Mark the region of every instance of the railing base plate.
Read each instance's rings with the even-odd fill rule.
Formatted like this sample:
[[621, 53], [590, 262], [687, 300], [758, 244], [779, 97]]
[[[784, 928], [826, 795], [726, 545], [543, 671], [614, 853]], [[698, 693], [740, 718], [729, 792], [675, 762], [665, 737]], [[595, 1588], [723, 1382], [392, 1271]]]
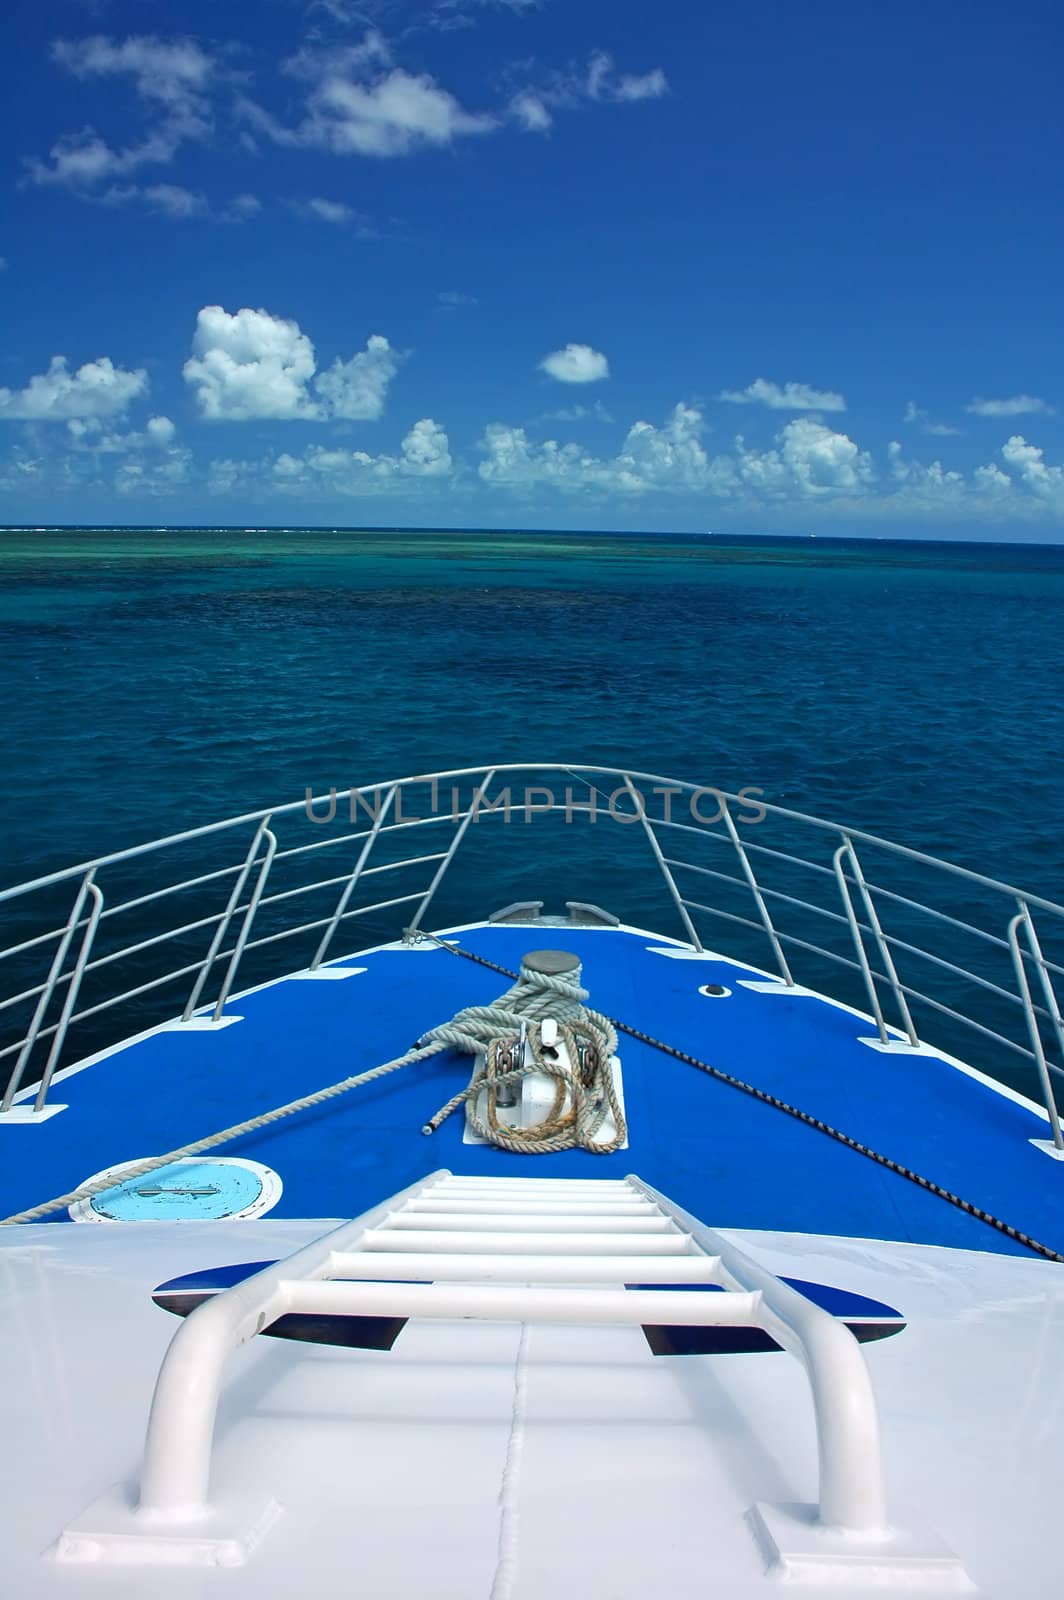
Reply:
[[777, 1506], [757, 1503], [749, 1513], [754, 1532], [771, 1568], [787, 1583], [826, 1586], [848, 1580], [882, 1589], [899, 1589], [951, 1593], [972, 1593], [975, 1587], [954, 1552], [933, 1532], [925, 1527], [892, 1528], [879, 1537], [865, 1537], [820, 1525], [815, 1506], [795, 1505]]
[[39, 1111], [35, 1110], [32, 1103], [14, 1105], [7, 1111], [0, 1114], [0, 1129], [7, 1124], [23, 1126], [42, 1123], [57, 1114], [68, 1109], [68, 1105], [58, 1104], [49, 1104]]
[[363, 973], [368, 969], [361, 967], [320, 967], [312, 970], [308, 970], [288, 975], [288, 981], [301, 980], [342, 980]]
[[282, 1508], [273, 1499], [236, 1499], [193, 1519], [181, 1520], [135, 1508], [127, 1485], [116, 1485], [67, 1526], [48, 1554], [58, 1562], [66, 1564], [230, 1567], [243, 1565], [279, 1516]]
[[165, 1031], [217, 1031], [244, 1020], [242, 1016], [232, 1015], [226, 1015], [216, 1020], [209, 1016], [194, 1016], [186, 1020], [184, 1019], [164, 1025]]
[[1041, 1140], [1032, 1138], [1029, 1143], [1055, 1160], [1064, 1161], [1064, 1151], [1057, 1146], [1052, 1139]]

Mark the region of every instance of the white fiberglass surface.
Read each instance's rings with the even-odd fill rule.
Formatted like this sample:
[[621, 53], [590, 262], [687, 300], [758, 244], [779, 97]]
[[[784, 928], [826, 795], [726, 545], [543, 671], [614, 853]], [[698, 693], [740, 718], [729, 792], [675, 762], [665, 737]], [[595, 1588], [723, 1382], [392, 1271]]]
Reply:
[[[229, 1364], [217, 1432], [211, 1493], [221, 1509], [243, 1497], [274, 1498], [284, 1510], [246, 1566], [222, 1569], [59, 1566], [45, 1554], [63, 1528], [116, 1482], [134, 1486], [155, 1373], [177, 1320], [151, 1303], [151, 1290], [165, 1279], [208, 1266], [274, 1258], [304, 1244], [322, 1223], [262, 1222], [9, 1230], [0, 1241], [0, 1346], [5, 1485], [0, 1508], [0, 1592], [32, 1600], [39, 1595], [175, 1596], [385, 1595], [542, 1600], [543, 1596], [751, 1595], [774, 1589], [746, 1517], [754, 1502], [812, 1502], [817, 1494], [815, 1441], [805, 1376], [784, 1353], [654, 1358], [639, 1329], [409, 1322], [389, 1353], [256, 1339]], [[864, 1348], [881, 1410], [891, 1515], [927, 1526], [955, 1552], [978, 1587], [996, 1595], [1043, 1597], [1057, 1585], [1057, 1555], [1049, 1537], [1064, 1458], [1064, 1378], [1057, 1355], [1064, 1332], [1064, 1271], [1047, 1263], [936, 1248], [764, 1233], [730, 1235], [772, 1270], [883, 1299], [906, 1317], [904, 1332]]]

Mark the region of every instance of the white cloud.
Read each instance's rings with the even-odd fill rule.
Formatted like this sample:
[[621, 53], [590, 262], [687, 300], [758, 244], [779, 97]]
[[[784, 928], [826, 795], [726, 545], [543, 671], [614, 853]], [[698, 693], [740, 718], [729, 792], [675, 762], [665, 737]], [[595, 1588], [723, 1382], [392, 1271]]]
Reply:
[[477, 297], [458, 291], [440, 291], [437, 296], [437, 303], [440, 308], [447, 310], [456, 310], [460, 308], [477, 306], [478, 302]]
[[125, 75], [131, 77], [139, 96], [182, 112], [200, 114], [203, 107], [203, 98], [215, 69], [212, 58], [192, 39], [163, 40], [155, 36], [132, 36], [120, 42], [103, 36], [94, 36], [77, 40], [56, 40], [52, 46], [52, 57], [79, 78]]
[[812, 410], [838, 412], [846, 409], [845, 397], [835, 392], [817, 390], [807, 384], [792, 382], [781, 385], [759, 377], [742, 391], [723, 391], [719, 397], [723, 401], [738, 404], [758, 404], [769, 408], [796, 411]]
[[544, 132], [553, 125], [553, 115], [540, 96], [529, 90], [524, 90], [513, 96], [509, 103], [509, 111], [527, 132]]
[[968, 413], [982, 417], [1002, 418], [1030, 414], [1055, 415], [1055, 408], [1043, 399], [1023, 394], [1002, 399], [987, 399], [975, 398], [965, 408]]
[[102, 182], [127, 176], [145, 165], [170, 163], [183, 143], [204, 138], [212, 131], [208, 97], [217, 73], [216, 63], [194, 40], [163, 40], [153, 36], [134, 36], [120, 42], [100, 35], [78, 40], [57, 40], [52, 47], [53, 59], [79, 78], [126, 77], [143, 103], [153, 124], [143, 138], [120, 149], [113, 148], [90, 127], [62, 137], [50, 149], [50, 161], [32, 160], [27, 164], [31, 180], [40, 184], [58, 184], [85, 191]]
[[810, 499], [864, 494], [875, 476], [870, 455], [860, 449], [847, 435], [835, 431], [814, 419], [802, 417], [788, 422], [777, 436], [778, 448], [766, 451], [748, 449], [741, 439], [736, 441], [736, 466], [741, 480], [767, 498], [786, 497], [796, 493]]
[[1001, 451], [1003, 458], [1025, 488], [1038, 499], [1046, 502], [1058, 510], [1064, 510], [1064, 466], [1046, 464], [1043, 450], [1039, 447], [1029, 444], [1022, 435], [1014, 435], [1009, 438]]
[[577, 404], [541, 414], [537, 420], [543, 422], [551, 422], [574, 423], [585, 420], [591, 420], [604, 423], [613, 423], [614, 417], [599, 401], [595, 401], [591, 406]]
[[148, 391], [148, 376], [144, 369], [129, 371], [115, 366], [109, 357], [103, 357], [85, 364], [72, 373], [64, 356], [54, 356], [46, 373], [33, 376], [25, 388], [19, 391], [0, 387], [0, 417], [12, 420], [53, 421], [117, 416], [126, 410], [131, 401]]
[[304, 202], [301, 208], [304, 213], [318, 220], [337, 225], [345, 224], [353, 220], [356, 214], [352, 207], [344, 202], [335, 201], [320, 197], [311, 197]]
[[927, 412], [917, 406], [910, 400], [907, 404], [902, 421], [908, 424], [917, 424], [924, 435], [939, 437], [949, 437], [960, 436], [963, 430], [942, 422], [931, 420]]
[[404, 156], [420, 148], [449, 145], [459, 138], [487, 133], [499, 124], [493, 115], [469, 112], [428, 74], [413, 74], [391, 64], [391, 51], [381, 35], [371, 30], [360, 45], [323, 50], [302, 50], [285, 65], [290, 75], [309, 82], [305, 118], [294, 127], [287, 127], [250, 99], [240, 101], [240, 109], [252, 128], [279, 144], [323, 148], [342, 155], [353, 154], [383, 158]]
[[668, 93], [668, 83], [662, 68], [655, 68], [643, 74], [617, 74], [613, 56], [597, 50], [591, 56], [585, 69], [572, 68], [548, 73], [539, 82], [522, 84], [511, 96], [507, 108], [510, 117], [527, 132], [547, 132], [553, 125], [555, 111], [563, 109], [575, 109], [588, 103], [632, 103], [659, 98]]
[[526, 490], [541, 484], [571, 492], [599, 491], [638, 494], [654, 488], [669, 490], [706, 488], [714, 471], [699, 440], [704, 421], [698, 410], [678, 404], [660, 429], [644, 421], [632, 425], [616, 458], [597, 458], [575, 443], [563, 445], [552, 439], [540, 444], [530, 443], [525, 429], [494, 422], [486, 428], [481, 445], [486, 457], [478, 469], [479, 477], [488, 484]]
[[207, 306], [199, 311], [192, 355], [182, 370], [186, 381], [194, 386], [202, 415], [208, 420], [244, 420], [256, 418], [317, 418], [321, 413], [309, 396], [307, 386], [315, 371], [315, 355], [312, 343], [295, 322], [245, 307], [231, 315], [219, 306]]
[[667, 78], [660, 67], [642, 75], [623, 75], [617, 78], [614, 60], [608, 53], [600, 51], [593, 54], [590, 61], [586, 81], [586, 93], [590, 99], [630, 102], [661, 97], [668, 92]]
[[382, 414], [389, 384], [396, 373], [400, 357], [383, 335], [371, 335], [364, 351], [317, 374], [314, 345], [295, 321], [277, 317], [266, 311], [243, 308], [232, 315], [219, 306], [208, 306], [199, 311], [192, 355], [183, 368], [185, 381], [194, 386], [201, 413], [207, 420], [234, 421], [269, 418], [280, 420], [321, 420], [330, 417], [373, 421]]
[[398, 370], [399, 358], [384, 335], [372, 335], [365, 350], [357, 353], [346, 363], [338, 361], [316, 378], [315, 386], [332, 416], [354, 420], [374, 420], [380, 417], [384, 408], [388, 386]]
[[454, 469], [447, 434], [442, 426], [429, 417], [416, 422], [402, 440], [398, 454], [383, 453], [375, 455], [359, 450], [311, 445], [298, 455], [287, 451], [261, 462], [239, 461], [227, 458], [211, 462], [207, 484], [213, 493], [224, 494], [268, 481], [276, 491], [306, 494], [310, 492], [352, 495], [401, 491], [416, 482], [441, 481], [453, 477]]
[[678, 404], [660, 427], [641, 420], [630, 428], [616, 457], [598, 458], [578, 444], [531, 443], [525, 429], [494, 423], [486, 429], [481, 445], [486, 457], [478, 469], [482, 482], [524, 491], [542, 484], [573, 493], [600, 492], [631, 494], [700, 492], [727, 498], [751, 497], [757, 502], [859, 498], [868, 493], [875, 477], [871, 457], [846, 436], [811, 418], [793, 419], [778, 434], [776, 448], [758, 452], [737, 439], [734, 452], [710, 457], [703, 446], [704, 419], [696, 407]]
[[168, 417], [161, 415], [150, 417], [144, 429], [152, 442], [162, 446], [171, 445], [176, 435], [176, 426]]
[[568, 383], [584, 383], [598, 381], [609, 377], [609, 368], [607, 358], [587, 345], [571, 343], [545, 357], [539, 364], [541, 369], [557, 380]]
[[148, 448], [166, 449], [173, 445], [177, 431], [173, 422], [165, 416], [153, 416], [148, 420], [143, 431], [119, 432], [107, 429], [98, 417], [68, 419], [66, 426], [67, 435], [73, 449], [86, 454], [97, 455], [124, 454]]

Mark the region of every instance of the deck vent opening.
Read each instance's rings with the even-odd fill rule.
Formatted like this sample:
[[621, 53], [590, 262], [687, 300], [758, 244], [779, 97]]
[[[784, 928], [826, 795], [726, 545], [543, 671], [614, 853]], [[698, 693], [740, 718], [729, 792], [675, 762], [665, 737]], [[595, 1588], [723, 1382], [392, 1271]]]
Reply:
[[706, 984], [699, 987], [698, 991], [701, 995], [709, 997], [726, 997], [731, 994], [731, 990], [722, 985], [714, 984]]

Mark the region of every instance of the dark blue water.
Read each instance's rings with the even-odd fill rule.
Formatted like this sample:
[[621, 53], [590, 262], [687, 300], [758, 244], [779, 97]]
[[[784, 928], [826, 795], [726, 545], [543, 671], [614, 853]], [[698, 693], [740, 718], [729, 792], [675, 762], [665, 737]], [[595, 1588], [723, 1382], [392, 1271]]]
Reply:
[[[911, 542], [509, 534], [67, 530], [0, 534], [0, 644], [3, 654], [2, 740], [8, 781], [1, 878], [15, 882], [134, 842], [303, 795], [404, 773], [484, 762], [561, 759], [636, 766], [734, 790], [756, 784], [773, 802], [825, 815], [1064, 900], [1064, 702], [1064, 548]], [[604, 841], [535, 843], [491, 854], [492, 883], [455, 882], [453, 910], [473, 914], [535, 889], [537, 899], [600, 898], [626, 916], [645, 909], [652, 895], [642, 864], [619, 882]], [[740, 927], [713, 931], [719, 945], [767, 965], [765, 947]]]

